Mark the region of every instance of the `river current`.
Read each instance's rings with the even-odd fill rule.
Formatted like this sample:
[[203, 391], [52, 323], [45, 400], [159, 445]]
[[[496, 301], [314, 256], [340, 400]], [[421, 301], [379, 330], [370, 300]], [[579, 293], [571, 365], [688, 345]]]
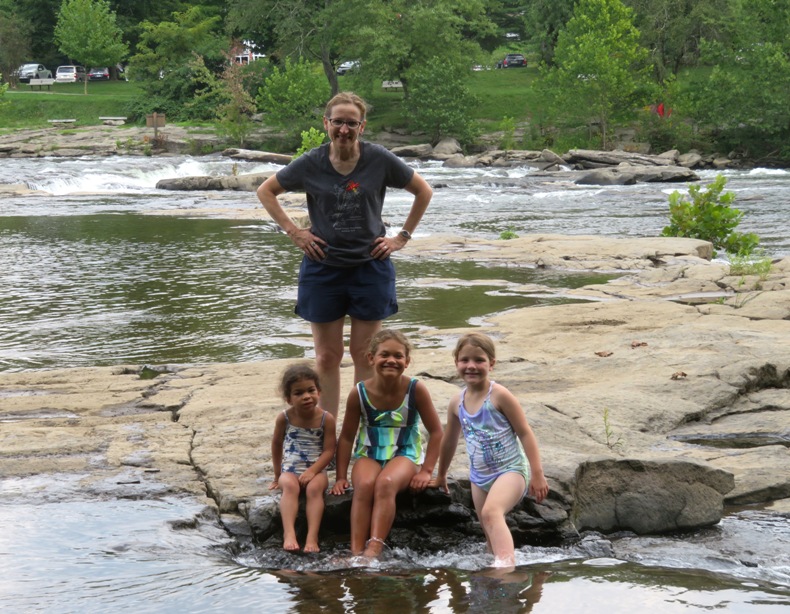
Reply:
[[[325, 612], [546, 612], [790, 612], [790, 521], [777, 511], [749, 509], [731, 513], [716, 527], [690, 535], [649, 538], [590, 535], [568, 547], [519, 549], [517, 571], [493, 574], [479, 545], [431, 556], [394, 551], [373, 568], [361, 567], [342, 552], [302, 557], [262, 551], [238, 551], [214, 521], [186, 522], [201, 511], [196, 503], [178, 499], [127, 501], [111, 497], [87, 500], [67, 476], [41, 476], [0, 482], [0, 608], [9, 612], [212, 612], [216, 611]], [[292, 315], [299, 255], [271, 223], [242, 218], [259, 205], [253, 193], [156, 191], [158, 179], [181, 176], [259, 172], [277, 167], [210, 157], [5, 159], [0, 167], [0, 183], [24, 183], [47, 194], [0, 196], [0, 371], [101, 365], [230, 362], [310, 355], [309, 329]], [[446, 169], [437, 163], [420, 163], [417, 168], [437, 190], [415, 239], [437, 233], [497, 238], [502, 231], [640, 237], [658, 236], [668, 220], [668, 196], [685, 185], [641, 184], [632, 186], [584, 187], [528, 169]], [[598, 282], [602, 276], [557, 274], [516, 267], [485, 267], [469, 263], [427, 262], [409, 257], [407, 249], [397, 261], [401, 311], [392, 321], [415, 334], [426, 328], [467, 326], [505, 309], [560, 301], [550, 292], [528, 296], [510, 289], [530, 282], [560, 288]], [[738, 230], [758, 233], [767, 256], [790, 256], [790, 172], [781, 170], [724, 171], [744, 218]], [[411, 198], [404, 191], [390, 191], [384, 213], [395, 232], [407, 214]], [[711, 181], [717, 173], [703, 170], [702, 182]]]

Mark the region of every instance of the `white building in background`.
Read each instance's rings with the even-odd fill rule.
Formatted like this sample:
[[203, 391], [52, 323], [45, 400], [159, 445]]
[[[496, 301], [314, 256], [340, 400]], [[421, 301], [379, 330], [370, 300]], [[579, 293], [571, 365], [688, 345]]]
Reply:
[[255, 60], [265, 58], [266, 54], [258, 51], [256, 45], [250, 41], [242, 41], [243, 47], [234, 57], [234, 62], [237, 64], [248, 64]]

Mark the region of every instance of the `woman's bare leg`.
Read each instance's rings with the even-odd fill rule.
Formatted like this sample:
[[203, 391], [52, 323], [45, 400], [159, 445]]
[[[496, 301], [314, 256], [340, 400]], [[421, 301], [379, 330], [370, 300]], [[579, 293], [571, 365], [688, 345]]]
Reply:
[[354, 366], [354, 383], [370, 378], [373, 374], [372, 369], [367, 359], [367, 354], [372, 336], [382, 328], [382, 323], [380, 320], [374, 321], [360, 320], [355, 318], [351, 318], [351, 325], [349, 347]]
[[316, 370], [319, 376], [321, 385], [321, 407], [337, 418], [340, 401], [340, 367], [344, 352], [343, 330], [345, 317], [332, 322], [324, 323], [311, 323], [316, 357]]

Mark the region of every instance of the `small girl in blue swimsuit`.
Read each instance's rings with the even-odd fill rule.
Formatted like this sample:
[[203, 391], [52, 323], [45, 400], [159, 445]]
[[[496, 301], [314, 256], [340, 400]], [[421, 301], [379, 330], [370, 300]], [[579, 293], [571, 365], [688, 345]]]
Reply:
[[319, 407], [320, 386], [318, 376], [314, 370], [306, 365], [295, 365], [287, 368], [282, 377], [280, 389], [289, 407], [276, 417], [272, 441], [272, 460], [275, 478], [268, 489], [281, 489], [280, 510], [283, 527], [283, 549], [290, 551], [299, 550], [295, 527], [299, 504], [299, 494], [304, 489], [306, 496], [307, 535], [304, 552], [319, 552], [319, 531], [324, 509], [324, 495], [328, 486], [327, 467], [334, 456], [336, 441], [336, 422], [334, 416]]
[[453, 353], [458, 374], [467, 386], [450, 401], [436, 479], [431, 484], [448, 492], [447, 472], [458, 443], [459, 435], [463, 432], [470, 461], [470, 479], [474, 506], [486, 537], [489, 550], [494, 554], [494, 567], [513, 567], [515, 563], [514, 542], [504, 517], [527, 494], [534, 496], [539, 503], [548, 495], [548, 485], [544, 476], [536, 438], [516, 397], [504, 387], [489, 378], [496, 361], [493, 341], [484, 334], [470, 333], [460, 338]]
[[[354, 488], [351, 510], [351, 550], [354, 555], [377, 557], [382, 551], [395, 517], [395, 500], [398, 493], [409, 488], [416, 493], [428, 487], [439, 452], [443, 428], [425, 383], [403, 374], [410, 363], [411, 345], [403, 334], [396, 330], [384, 329], [373, 336], [367, 357], [373, 372], [372, 377], [358, 383], [348, 398], [337, 450], [337, 480], [331, 492], [337, 496], [349, 489], [348, 470], [353, 451], [354, 462], [351, 477]], [[420, 428], [421, 421], [429, 435], [428, 448], [424, 449]]]

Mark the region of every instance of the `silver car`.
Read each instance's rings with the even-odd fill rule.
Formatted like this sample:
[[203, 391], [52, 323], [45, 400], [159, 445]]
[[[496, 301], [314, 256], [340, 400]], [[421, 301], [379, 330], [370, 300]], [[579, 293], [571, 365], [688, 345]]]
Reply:
[[46, 68], [43, 64], [27, 63], [20, 66], [16, 73], [19, 82], [28, 83], [31, 79], [52, 78], [52, 74], [50, 70]]

